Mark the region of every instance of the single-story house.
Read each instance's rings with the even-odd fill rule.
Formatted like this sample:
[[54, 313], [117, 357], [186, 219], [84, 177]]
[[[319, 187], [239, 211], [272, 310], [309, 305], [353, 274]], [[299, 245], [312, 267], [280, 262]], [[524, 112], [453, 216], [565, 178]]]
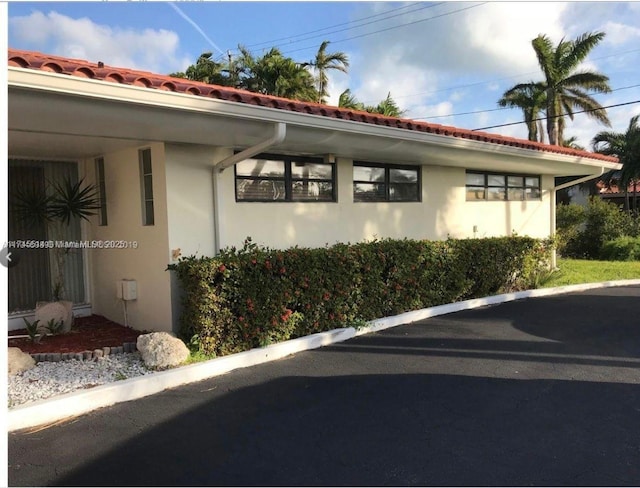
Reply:
[[[555, 176], [595, 176], [619, 167], [616, 158], [509, 137], [258, 94], [94, 62], [13, 49], [8, 52], [8, 130], [9, 186], [42, 185], [69, 174], [98, 186], [102, 207], [96, 216], [71, 228], [65, 241], [85, 243], [72, 251], [67, 264], [67, 290], [78, 314], [95, 313], [139, 329], [172, 330], [177, 322], [179, 289], [167, 266], [181, 255], [214, 255], [221, 247], [240, 246], [249, 235], [254, 242], [272, 247], [311, 246], [385, 238], [441, 239], [509, 235], [513, 233], [544, 238], [555, 232]], [[10, 271], [9, 327], [22, 327], [21, 317], [29, 315], [35, 301], [50, 297], [50, 249], [13, 249], [20, 260]], [[26, 232], [10, 213], [9, 239], [47, 239], [47, 235]], [[123, 284], [122, 280], [135, 280], [135, 288]]]

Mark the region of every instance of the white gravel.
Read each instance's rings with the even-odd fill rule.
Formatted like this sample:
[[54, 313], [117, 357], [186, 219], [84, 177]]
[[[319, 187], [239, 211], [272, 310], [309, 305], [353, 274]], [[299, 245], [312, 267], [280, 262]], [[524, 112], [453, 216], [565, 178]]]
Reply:
[[57, 362], [38, 362], [34, 368], [13, 376], [9, 376], [8, 385], [9, 408], [30, 402], [74, 391], [93, 387], [120, 380], [148, 374], [154, 372], [145, 367], [138, 352], [134, 353], [118, 354], [95, 360], [69, 360]]

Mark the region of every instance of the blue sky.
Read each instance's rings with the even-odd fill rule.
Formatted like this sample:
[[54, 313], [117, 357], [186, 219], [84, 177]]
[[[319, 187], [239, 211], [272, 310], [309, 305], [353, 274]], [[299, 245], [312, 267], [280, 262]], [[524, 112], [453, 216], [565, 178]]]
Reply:
[[[435, 2], [335, 2], [13, 2], [8, 7], [8, 46], [164, 73], [185, 69], [201, 52], [212, 51], [222, 58], [237, 53], [238, 43], [257, 53], [274, 45], [298, 61], [309, 61], [323, 40], [332, 41], [328, 49], [347, 52], [352, 63], [348, 74], [331, 74], [330, 102], [336, 103], [340, 92], [349, 87], [359, 100], [374, 104], [391, 93], [408, 117], [471, 129], [521, 121], [518, 110], [496, 110], [500, 94], [516, 83], [542, 79], [530, 41], [540, 33], [547, 34], [556, 44], [562, 37], [573, 38], [584, 32], [604, 31], [607, 35], [584, 64], [609, 75], [614, 93], [595, 96], [605, 106], [640, 100], [640, 75], [640, 2]], [[566, 128], [566, 136], [575, 136], [586, 147], [595, 133], [606, 128], [580, 114]], [[614, 131], [625, 131], [631, 116], [640, 113], [640, 102], [608, 110]], [[527, 137], [524, 123], [488, 130], [518, 137]]]

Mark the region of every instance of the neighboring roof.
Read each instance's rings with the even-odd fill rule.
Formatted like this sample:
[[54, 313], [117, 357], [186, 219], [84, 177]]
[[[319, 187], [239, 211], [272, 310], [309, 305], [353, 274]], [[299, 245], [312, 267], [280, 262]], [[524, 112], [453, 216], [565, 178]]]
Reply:
[[[611, 184], [607, 185], [604, 181], [599, 180], [596, 185], [598, 189], [599, 194], [603, 196], [612, 196], [610, 197], [620, 196], [624, 195], [624, 191], [620, 189], [617, 183], [612, 182]], [[628, 188], [628, 193], [640, 192], [640, 182], [637, 181], [629, 183]]]
[[143, 71], [108, 66], [103, 64], [21, 50], [8, 49], [8, 66], [52, 72], [103, 81], [182, 93], [241, 103], [352, 121], [460, 138], [545, 152], [617, 163], [618, 158], [560, 146], [554, 146], [527, 140], [413, 120], [386, 116], [355, 110], [309, 102], [298, 101], [216, 85], [212, 85]]

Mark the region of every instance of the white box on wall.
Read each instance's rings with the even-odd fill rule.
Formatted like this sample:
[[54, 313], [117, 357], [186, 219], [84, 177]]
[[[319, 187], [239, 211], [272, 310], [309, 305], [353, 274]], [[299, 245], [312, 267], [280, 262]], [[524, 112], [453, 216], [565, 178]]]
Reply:
[[137, 284], [136, 280], [125, 279], [117, 282], [117, 298], [127, 301], [137, 299]]

